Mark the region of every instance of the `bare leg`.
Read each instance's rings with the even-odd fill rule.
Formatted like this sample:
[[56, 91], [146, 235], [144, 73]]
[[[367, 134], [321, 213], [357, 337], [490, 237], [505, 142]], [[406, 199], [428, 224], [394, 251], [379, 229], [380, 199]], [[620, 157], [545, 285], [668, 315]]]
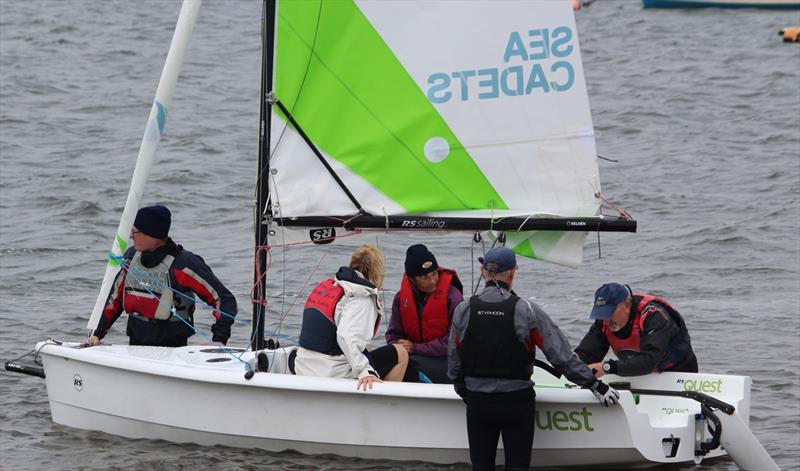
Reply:
[[405, 348], [404, 348], [398, 344], [394, 344], [395, 349], [397, 350], [398, 358], [398, 363], [387, 373], [383, 379], [386, 381], [402, 381], [405, 374], [409, 359], [408, 353]]

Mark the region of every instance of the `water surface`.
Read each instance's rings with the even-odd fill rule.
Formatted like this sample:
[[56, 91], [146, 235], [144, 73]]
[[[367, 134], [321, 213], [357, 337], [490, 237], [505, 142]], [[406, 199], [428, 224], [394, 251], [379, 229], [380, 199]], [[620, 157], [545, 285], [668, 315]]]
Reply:
[[[638, 2], [600, 1], [576, 15], [600, 154], [620, 162], [600, 161], [603, 192], [638, 218], [639, 233], [590, 236], [583, 265], [575, 270], [523, 260], [516, 291], [536, 298], [575, 343], [589, 327], [587, 316], [593, 291], [600, 284], [613, 279], [666, 297], [685, 315], [703, 371], [753, 377], [751, 428], [783, 469], [800, 469], [800, 126], [800, 46], [781, 42], [777, 30], [800, 22], [798, 12], [699, 10], [643, 10]], [[104, 259], [125, 200], [138, 148], [179, 10], [178, 2], [20, 1], [0, 0], [0, 319], [0, 358], [7, 360], [31, 349], [35, 342], [49, 337], [82, 339], [104, 268]], [[173, 237], [202, 256], [236, 295], [247, 318], [253, 240], [251, 219], [256, 149], [260, 2], [207, 1], [201, 12], [175, 94], [167, 128], [143, 202], [167, 204], [173, 209]], [[451, 469], [422, 463], [398, 463], [131, 440], [52, 424], [43, 380], [2, 372], [2, 409], [0, 413], [0, 466], [10, 470], [44, 469]], [[271, 329], [285, 312], [281, 333], [297, 336], [302, 299], [310, 283], [329, 275], [348, 258], [345, 249], [276, 250], [269, 276]], [[482, 249], [465, 236], [380, 235], [373, 240], [387, 251], [390, 267], [386, 287], [398, 288], [405, 246], [422, 240], [434, 250], [440, 263], [458, 269], [467, 285], [471, 284], [471, 261]], [[249, 328], [237, 325], [230, 345], [246, 344]], [[708, 463], [709, 470], [737, 469], [729, 459]], [[121, 321], [110, 336], [112, 342], [126, 342]], [[208, 314], [199, 312], [200, 326], [208, 331]], [[225, 406], [203, 413], [222, 416]]]

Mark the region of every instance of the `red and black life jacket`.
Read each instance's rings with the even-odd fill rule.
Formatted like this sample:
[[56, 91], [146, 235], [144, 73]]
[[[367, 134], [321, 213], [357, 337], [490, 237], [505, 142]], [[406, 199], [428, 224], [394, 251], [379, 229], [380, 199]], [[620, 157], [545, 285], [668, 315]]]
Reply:
[[131, 316], [137, 316], [150, 320], [165, 320], [170, 319], [173, 311], [173, 299], [170, 276], [170, 270], [175, 257], [167, 254], [159, 263], [152, 267], [145, 267], [141, 260], [142, 253], [137, 251], [128, 263], [124, 286], [122, 304], [124, 310]]
[[[304, 307], [302, 325], [298, 344], [306, 349], [329, 355], [340, 355], [344, 353], [338, 345], [336, 335], [337, 329], [334, 318], [336, 307], [344, 294], [344, 289], [332, 278], [320, 282], [311, 293]], [[375, 323], [373, 335], [377, 334], [380, 324], [381, 315], [378, 315]]]
[[649, 314], [641, 315], [648, 303], [655, 303], [663, 308], [677, 325], [681, 332], [670, 340], [669, 349], [664, 358], [656, 365], [655, 372], [669, 370], [684, 359], [691, 350], [690, 340], [688, 330], [682, 317], [678, 311], [672, 307], [670, 303], [662, 298], [644, 293], [633, 293], [631, 300], [631, 334], [626, 338], [620, 338], [604, 322], [602, 329], [612, 349], [618, 357], [622, 351], [630, 351], [639, 352], [642, 333], [644, 329], [645, 321]]
[[451, 284], [460, 288], [461, 284], [455, 271], [443, 268], [438, 268], [439, 279], [434, 292], [427, 296], [424, 307], [421, 314], [419, 313], [413, 287], [407, 275], [403, 277], [399, 294], [401, 324], [409, 340], [415, 343], [424, 343], [445, 336], [449, 332], [450, 324], [448, 313], [448, 295]]

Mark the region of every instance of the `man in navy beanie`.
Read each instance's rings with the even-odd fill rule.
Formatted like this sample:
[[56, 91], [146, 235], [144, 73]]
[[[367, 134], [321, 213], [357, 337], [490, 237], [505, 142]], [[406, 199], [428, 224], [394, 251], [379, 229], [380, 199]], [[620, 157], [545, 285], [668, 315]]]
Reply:
[[189, 337], [195, 334], [193, 317], [196, 297], [212, 308], [216, 321], [211, 327], [213, 343], [225, 344], [230, 336], [230, 329], [237, 311], [236, 300], [229, 290], [220, 282], [202, 258], [184, 249], [170, 238], [171, 212], [163, 205], [141, 207], [137, 213], [131, 232], [132, 246], [125, 252], [123, 268], [117, 275], [98, 324], [87, 343], [97, 345], [124, 310], [128, 315], [127, 332], [131, 345], [143, 345], [173, 347], [185, 346]]
[[[424, 244], [416, 244], [408, 247], [405, 262], [405, 270], [400, 289], [394, 298], [390, 320], [385, 336], [388, 344], [398, 344], [406, 349], [410, 356], [410, 363], [434, 383], [450, 383], [447, 373], [447, 347], [451, 320], [455, 308], [463, 299], [463, 288], [455, 270], [439, 267], [435, 257]], [[415, 368], [409, 368], [407, 372], [413, 372]]]
[[168, 208], [162, 205], [155, 205], [141, 208], [138, 212], [133, 225], [139, 231], [151, 237], [164, 240], [167, 239], [171, 223], [171, 213]]

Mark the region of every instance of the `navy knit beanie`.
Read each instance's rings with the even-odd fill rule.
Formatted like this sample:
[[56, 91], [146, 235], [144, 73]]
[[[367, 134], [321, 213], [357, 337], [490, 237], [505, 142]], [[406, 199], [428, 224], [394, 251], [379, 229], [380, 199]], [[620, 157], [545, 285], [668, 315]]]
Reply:
[[162, 205], [155, 205], [140, 208], [135, 218], [134, 225], [139, 231], [151, 237], [158, 239], [167, 239], [171, 223], [171, 214], [168, 208]]
[[431, 272], [437, 269], [438, 265], [434, 255], [429, 251], [425, 245], [421, 244], [416, 244], [409, 247], [407, 250], [405, 262], [405, 270], [406, 274], [412, 277], [421, 276]]

